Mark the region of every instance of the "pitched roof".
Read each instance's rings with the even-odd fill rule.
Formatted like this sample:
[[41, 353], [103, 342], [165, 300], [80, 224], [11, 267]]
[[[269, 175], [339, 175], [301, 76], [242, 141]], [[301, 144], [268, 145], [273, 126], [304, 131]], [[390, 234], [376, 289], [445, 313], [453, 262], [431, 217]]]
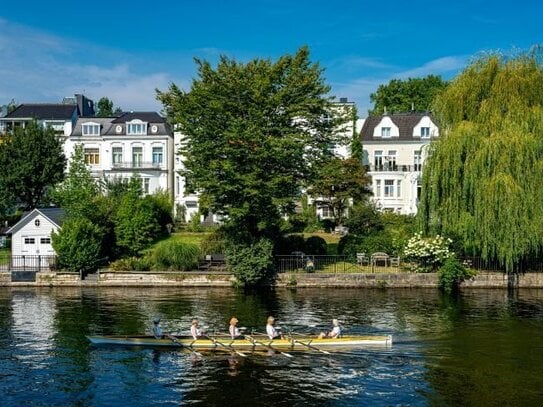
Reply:
[[74, 110], [77, 114], [78, 105], [70, 104], [21, 104], [14, 110], [5, 116], [6, 119], [37, 119], [44, 120], [42, 119], [70, 120], [74, 114]]
[[156, 112], [125, 112], [111, 122], [115, 124], [128, 122], [135, 119], [138, 119], [145, 122], [152, 123], [165, 123], [165, 119]]
[[[82, 125], [89, 122], [100, 124], [100, 136], [126, 136], [127, 134], [126, 123], [136, 119], [138, 119], [149, 124], [147, 127], [147, 134], [157, 136], [172, 135], [171, 128], [164, 118], [155, 112], [127, 112], [118, 117], [98, 118], [100, 117], [79, 117], [73, 129], [71, 136], [78, 137], [82, 137]], [[156, 132], [153, 132], [151, 128], [154, 124], [156, 127]]]
[[23, 215], [19, 221], [5, 233], [13, 234], [26, 224], [33, 219], [39, 214], [49, 219], [53, 223], [59, 227], [61, 227], [66, 215], [65, 209], [54, 207], [49, 207], [47, 208], [36, 208], [31, 211], [23, 213]]
[[[429, 117], [435, 124], [435, 121], [429, 113], [399, 113], [397, 114], [390, 114], [375, 116], [371, 116], [366, 119], [361, 130], [360, 135], [362, 141], [374, 141], [378, 140], [381, 142], [385, 142], [389, 141], [393, 143], [399, 140], [410, 141], [414, 140], [413, 135], [413, 128], [419, 123], [423, 117]], [[374, 138], [373, 136], [375, 127], [381, 122], [384, 117], [389, 117], [399, 130], [399, 137], [390, 139]]]

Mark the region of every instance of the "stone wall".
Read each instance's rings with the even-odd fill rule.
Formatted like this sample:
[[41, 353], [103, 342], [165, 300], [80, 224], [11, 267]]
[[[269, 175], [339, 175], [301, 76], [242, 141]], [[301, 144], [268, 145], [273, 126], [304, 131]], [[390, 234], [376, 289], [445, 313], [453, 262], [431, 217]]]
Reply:
[[232, 285], [234, 278], [232, 274], [228, 273], [176, 272], [124, 272], [102, 271], [99, 274], [99, 279], [96, 285], [103, 286], [199, 286], [228, 287]]
[[351, 273], [347, 274], [293, 273], [279, 274], [276, 282], [277, 286], [291, 287], [347, 287], [352, 288], [356, 287], [375, 288], [426, 288], [438, 287], [437, 273], [416, 274], [406, 273], [389, 273], [359, 274]]
[[[113, 287], [148, 286], [170, 286], [231, 287], [234, 281], [233, 275], [228, 273], [178, 272], [117, 272], [103, 269], [98, 275], [93, 275], [88, 279], [81, 282], [78, 273], [46, 272], [37, 273], [36, 282], [28, 282], [12, 283], [10, 273], [0, 273], [0, 286], [109, 286]], [[436, 273], [420, 274], [403, 273], [345, 274], [341, 273], [333, 274], [309, 273], [283, 273], [278, 275], [275, 284], [279, 287], [306, 287], [385, 288], [438, 288], [438, 278]], [[524, 288], [543, 288], [543, 273], [528, 273], [515, 276], [510, 276], [500, 273], [481, 273], [471, 279], [462, 283], [462, 287], [469, 288], [507, 288], [510, 279], [513, 287]]]

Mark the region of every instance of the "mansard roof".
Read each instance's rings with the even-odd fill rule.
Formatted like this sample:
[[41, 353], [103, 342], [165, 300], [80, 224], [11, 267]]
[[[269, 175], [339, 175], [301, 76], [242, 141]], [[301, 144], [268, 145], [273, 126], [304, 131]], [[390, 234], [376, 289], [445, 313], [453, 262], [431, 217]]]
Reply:
[[[388, 114], [376, 116], [371, 116], [366, 119], [360, 133], [361, 141], [388, 141], [395, 142], [399, 140], [404, 141], [413, 141], [413, 130], [423, 117], [429, 117], [432, 122], [437, 125], [433, 117], [428, 113], [410, 112], [408, 113], [404, 113]], [[374, 138], [374, 130], [385, 117], [390, 118], [393, 123], [398, 127], [399, 133], [399, 137], [390, 139]]]
[[131, 122], [134, 120], [139, 120], [148, 124], [147, 129], [147, 135], [159, 136], [172, 135], [171, 129], [165, 119], [155, 112], [126, 112], [117, 117], [109, 117], [105, 118], [99, 117], [80, 117], [77, 121], [71, 135], [75, 137], [82, 137], [82, 125], [89, 123], [100, 124], [100, 136], [132, 136], [127, 134], [126, 123]]

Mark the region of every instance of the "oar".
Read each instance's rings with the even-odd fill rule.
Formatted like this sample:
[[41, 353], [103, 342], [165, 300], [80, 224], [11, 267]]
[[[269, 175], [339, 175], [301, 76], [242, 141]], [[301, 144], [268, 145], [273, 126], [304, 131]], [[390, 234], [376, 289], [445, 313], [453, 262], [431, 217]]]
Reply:
[[268, 344], [258, 341], [251, 336], [247, 335], [244, 336], [249, 339], [253, 344], [257, 344], [261, 346], [265, 347], [275, 352], [278, 352], [283, 355], [290, 358], [294, 358], [292, 357], [294, 356], [286, 352], [280, 351], [281, 350], [275, 348]]
[[307, 347], [311, 349], [315, 350], [324, 354], [330, 354], [330, 352], [326, 351], [314, 346], [309, 344], [310, 343], [305, 343], [297, 340], [292, 337], [292, 334], [290, 334], [291, 340], [294, 342], [292, 343], [297, 343]]
[[213, 343], [221, 346], [234, 352], [240, 356], [243, 357], [247, 357], [247, 355], [235, 349], [233, 346], [224, 344], [219, 341], [215, 338], [208, 335], [205, 335], [206, 337], [212, 341], [213, 341]]
[[202, 357], [201, 356], [203, 355], [192, 348], [192, 345], [185, 345], [178, 341], [174, 336], [168, 334], [164, 335], [173, 342], [177, 344], [183, 348], [185, 348], [192, 352], [194, 355]]

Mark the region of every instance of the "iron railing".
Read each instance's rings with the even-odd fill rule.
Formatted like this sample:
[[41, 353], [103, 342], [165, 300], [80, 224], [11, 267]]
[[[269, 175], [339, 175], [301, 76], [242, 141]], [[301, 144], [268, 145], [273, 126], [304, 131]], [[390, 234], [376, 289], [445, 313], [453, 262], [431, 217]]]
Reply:
[[394, 273], [402, 271], [399, 265], [388, 262], [357, 261], [356, 257], [352, 257], [344, 255], [281, 255], [275, 256], [274, 263], [275, 269], [277, 273], [294, 272], [309, 273], [313, 272], [326, 273], [364, 273], [385, 272]]
[[56, 270], [56, 256], [27, 255], [21, 256], [10, 256], [6, 259], [0, 262], [0, 272], [27, 271], [43, 272], [46, 271]]
[[407, 165], [399, 164], [387, 163], [380, 165], [366, 165], [366, 171], [369, 172], [418, 172], [422, 171], [422, 164]]
[[157, 170], [164, 169], [164, 163], [161, 162], [133, 161], [131, 162], [116, 162], [112, 163], [112, 169], [153, 169]]

